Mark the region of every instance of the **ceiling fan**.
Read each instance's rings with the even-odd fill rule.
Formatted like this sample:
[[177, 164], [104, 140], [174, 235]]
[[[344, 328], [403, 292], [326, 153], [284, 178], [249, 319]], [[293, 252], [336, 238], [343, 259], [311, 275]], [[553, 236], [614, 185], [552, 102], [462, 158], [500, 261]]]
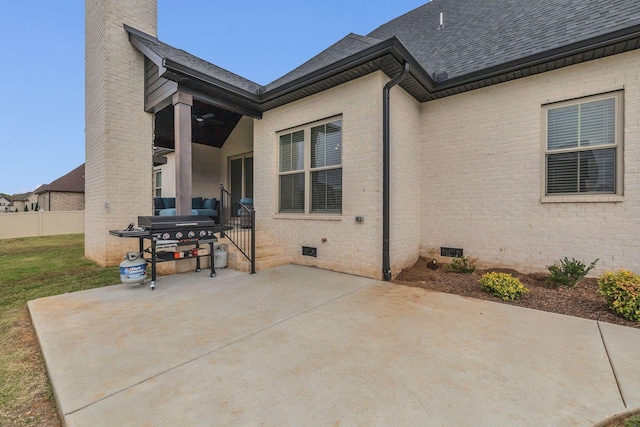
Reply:
[[200, 126], [204, 126], [206, 123], [206, 121], [221, 122], [218, 120], [212, 120], [217, 116], [213, 113], [208, 113], [201, 116], [198, 116], [192, 113], [192, 117], [197, 121]]

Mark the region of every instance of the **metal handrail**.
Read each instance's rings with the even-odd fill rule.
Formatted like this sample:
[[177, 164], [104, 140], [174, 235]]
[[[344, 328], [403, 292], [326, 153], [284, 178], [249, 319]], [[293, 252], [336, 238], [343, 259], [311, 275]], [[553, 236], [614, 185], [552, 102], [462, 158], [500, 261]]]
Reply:
[[255, 213], [253, 206], [247, 205], [240, 202], [233, 202], [232, 194], [221, 185], [220, 202], [219, 211], [220, 224], [232, 227], [231, 229], [224, 232], [224, 236], [249, 260], [251, 266], [250, 271], [251, 275], [255, 273]]

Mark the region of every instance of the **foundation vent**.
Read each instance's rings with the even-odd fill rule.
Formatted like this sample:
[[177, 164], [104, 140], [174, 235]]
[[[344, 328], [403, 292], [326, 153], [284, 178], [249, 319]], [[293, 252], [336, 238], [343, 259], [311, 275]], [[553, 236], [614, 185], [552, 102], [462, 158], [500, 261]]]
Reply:
[[305, 256], [317, 257], [317, 248], [313, 247], [302, 246], [302, 255]]
[[441, 247], [440, 250], [440, 255], [444, 257], [463, 257], [463, 249], [459, 248]]

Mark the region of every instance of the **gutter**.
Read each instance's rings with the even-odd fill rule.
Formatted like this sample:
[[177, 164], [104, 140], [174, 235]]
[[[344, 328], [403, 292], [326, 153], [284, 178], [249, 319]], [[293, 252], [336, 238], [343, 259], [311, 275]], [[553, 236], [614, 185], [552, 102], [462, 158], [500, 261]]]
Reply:
[[264, 91], [259, 94], [259, 103], [263, 104], [301, 89], [337, 75], [343, 72], [359, 66], [379, 60], [389, 55], [400, 64], [405, 62], [409, 62], [413, 71], [411, 75], [418, 74], [414, 77], [427, 91], [433, 91], [435, 87], [435, 83], [431, 77], [419, 64], [398, 38], [392, 37], [379, 43], [308, 74], [276, 87]]
[[[452, 78], [436, 84], [433, 90], [426, 89], [431, 93], [452, 89], [502, 76], [527, 69], [535, 66], [539, 66], [601, 49], [605, 49], [619, 43], [631, 41], [640, 37], [640, 24], [630, 27], [570, 44], [531, 55], [491, 67]], [[602, 57], [609, 56], [619, 52], [615, 52]]]
[[385, 84], [383, 91], [383, 271], [383, 280], [390, 281], [392, 277], [390, 263], [390, 90], [402, 80], [408, 74], [410, 67], [409, 62], [404, 61], [402, 72]]

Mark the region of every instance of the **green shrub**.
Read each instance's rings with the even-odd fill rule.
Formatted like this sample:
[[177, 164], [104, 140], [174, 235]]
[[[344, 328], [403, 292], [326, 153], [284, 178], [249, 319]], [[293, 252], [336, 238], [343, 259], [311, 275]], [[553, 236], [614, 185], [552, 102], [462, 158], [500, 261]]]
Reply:
[[584, 263], [574, 258], [570, 260], [566, 257], [560, 261], [560, 265], [554, 264], [547, 267], [550, 273], [549, 280], [558, 286], [569, 287], [573, 287], [582, 281], [589, 271], [593, 269], [599, 259], [597, 259], [591, 263], [589, 267], [586, 267]]
[[477, 258], [461, 257], [454, 257], [451, 263], [445, 266], [445, 270], [447, 271], [466, 274], [471, 274], [476, 270], [476, 266]]
[[481, 277], [480, 282], [482, 289], [493, 295], [498, 297], [505, 301], [517, 299], [523, 294], [528, 292], [528, 290], [520, 281], [520, 280], [507, 273], [490, 272], [485, 274]]
[[634, 321], [640, 321], [640, 277], [628, 270], [622, 269], [616, 272], [607, 271], [598, 280], [600, 294], [606, 299], [608, 307], [615, 313], [626, 319]]

